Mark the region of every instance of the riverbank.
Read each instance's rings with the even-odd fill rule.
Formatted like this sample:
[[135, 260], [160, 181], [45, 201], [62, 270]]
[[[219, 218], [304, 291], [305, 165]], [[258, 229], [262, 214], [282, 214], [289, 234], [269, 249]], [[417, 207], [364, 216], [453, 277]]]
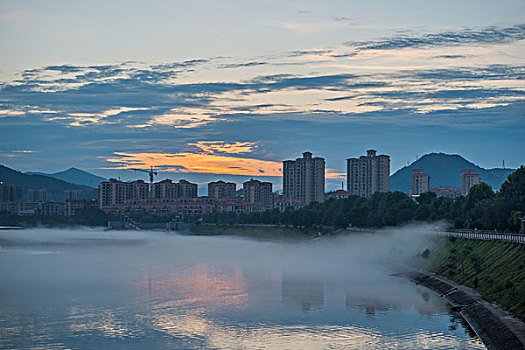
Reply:
[[411, 271], [406, 274], [409, 279], [434, 291], [450, 303], [454, 309], [458, 310], [471, 327], [480, 338], [488, 349], [525, 349], [525, 325], [523, 322], [495, 304], [483, 300], [477, 291], [467, 287], [458, 284], [441, 276], [425, 271]]
[[492, 240], [488, 241], [459, 238], [448, 238], [444, 246], [436, 252], [430, 269], [441, 276], [460, 284], [477, 290], [485, 300], [497, 303], [525, 321], [525, 245], [515, 243]]

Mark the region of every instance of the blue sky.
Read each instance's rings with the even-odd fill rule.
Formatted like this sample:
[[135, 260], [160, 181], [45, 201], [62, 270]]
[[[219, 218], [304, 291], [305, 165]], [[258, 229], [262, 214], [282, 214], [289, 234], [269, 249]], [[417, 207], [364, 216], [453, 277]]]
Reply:
[[138, 175], [124, 168], [154, 165], [163, 170], [162, 177], [203, 182], [220, 179], [242, 182], [251, 177], [272, 180], [279, 188], [281, 160], [299, 157], [306, 149], [327, 159], [328, 189], [339, 187], [345, 173], [345, 158], [362, 155], [370, 147], [390, 156], [392, 172], [428, 152], [458, 153], [484, 168], [499, 167], [504, 159], [507, 166], [516, 167], [524, 163], [525, 135], [525, 30], [523, 1], [443, 1], [430, 4], [422, 1], [257, 1], [152, 1], [148, 2], [128, 1], [0, 1], [0, 45], [4, 49], [0, 59], [0, 163], [24, 171], [57, 171], [73, 166], [104, 176], [119, 176], [128, 180]]

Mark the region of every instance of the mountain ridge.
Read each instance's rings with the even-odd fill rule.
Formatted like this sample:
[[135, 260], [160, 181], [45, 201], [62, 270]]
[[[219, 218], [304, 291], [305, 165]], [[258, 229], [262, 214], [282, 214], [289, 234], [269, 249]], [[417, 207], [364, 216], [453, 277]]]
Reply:
[[73, 167], [66, 170], [54, 173], [32, 172], [26, 172], [26, 174], [31, 175], [41, 175], [45, 176], [50, 177], [74, 184], [88, 186], [88, 187], [97, 188], [99, 183], [103, 181], [107, 181], [107, 179], [90, 173], [86, 171]]
[[409, 165], [403, 167], [390, 176], [390, 191], [399, 191], [407, 193], [412, 184], [412, 179], [411, 170], [416, 169], [423, 169], [430, 177], [430, 187], [448, 186], [461, 187], [461, 180], [460, 171], [466, 169], [471, 169], [480, 175], [481, 182], [489, 184], [493, 189], [498, 190], [509, 174], [517, 169], [499, 168], [485, 169], [471, 162], [457, 154], [450, 154], [433, 152], [433, 153], [426, 154]]
[[98, 193], [97, 189], [82, 185], [73, 184], [59, 179], [38, 174], [28, 174], [17, 171], [4, 165], [0, 165], [0, 180], [8, 184], [13, 184], [22, 187], [23, 194], [24, 198], [27, 198], [28, 189], [39, 189], [43, 188], [46, 190], [47, 200], [60, 202], [64, 200], [64, 190], [80, 190], [82, 194], [80, 198], [87, 199], [95, 199], [98, 197]]

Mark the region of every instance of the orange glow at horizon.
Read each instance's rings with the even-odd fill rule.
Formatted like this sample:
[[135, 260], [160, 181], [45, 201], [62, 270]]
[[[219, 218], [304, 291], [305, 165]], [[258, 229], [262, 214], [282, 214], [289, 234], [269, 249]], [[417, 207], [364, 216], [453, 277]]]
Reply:
[[[115, 152], [116, 157], [106, 159], [106, 161], [120, 165], [110, 169], [123, 169], [137, 167], [147, 168], [151, 166], [158, 167], [167, 172], [197, 173], [255, 176], [273, 176], [278, 177], [282, 176], [282, 163], [280, 162], [263, 160], [251, 158], [245, 158], [223, 155], [184, 152], [178, 153], [146, 153], [148, 152], [135, 153]], [[343, 172], [330, 169], [326, 169], [326, 178], [337, 179], [345, 175]]]
[[[118, 168], [141, 167], [166, 167], [163, 171], [168, 171], [187, 173], [203, 173], [254, 176], [252, 175], [267, 176], [281, 176], [281, 163], [277, 162], [247, 158], [209, 154], [193, 153], [184, 152], [180, 153], [122, 153], [118, 152], [114, 154], [120, 157], [106, 159], [110, 162], [122, 164]], [[168, 168], [173, 167], [173, 169]]]

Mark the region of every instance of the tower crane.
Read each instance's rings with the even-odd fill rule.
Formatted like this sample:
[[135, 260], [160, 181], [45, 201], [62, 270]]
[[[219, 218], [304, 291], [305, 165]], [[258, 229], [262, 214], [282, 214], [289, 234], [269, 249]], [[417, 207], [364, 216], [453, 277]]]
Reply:
[[150, 169], [151, 170], [147, 170], [135, 168], [130, 168], [130, 170], [131, 170], [148, 173], [149, 174], [150, 184], [150, 191], [151, 191], [153, 183], [154, 177], [154, 175], [158, 175], [156, 171], [155, 172], [152, 165]]

